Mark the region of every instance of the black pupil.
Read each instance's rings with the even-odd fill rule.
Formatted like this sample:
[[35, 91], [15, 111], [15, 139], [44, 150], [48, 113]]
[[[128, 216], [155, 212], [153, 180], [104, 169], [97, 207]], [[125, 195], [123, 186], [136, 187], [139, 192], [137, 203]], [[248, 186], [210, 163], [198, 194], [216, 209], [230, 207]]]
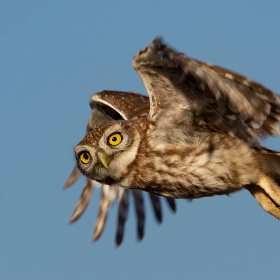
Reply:
[[83, 155], [85, 160], [88, 160], [89, 157], [87, 153], [86, 153]]
[[112, 137], [112, 141], [115, 142], [117, 141], [117, 137], [113, 136], [115, 137]]

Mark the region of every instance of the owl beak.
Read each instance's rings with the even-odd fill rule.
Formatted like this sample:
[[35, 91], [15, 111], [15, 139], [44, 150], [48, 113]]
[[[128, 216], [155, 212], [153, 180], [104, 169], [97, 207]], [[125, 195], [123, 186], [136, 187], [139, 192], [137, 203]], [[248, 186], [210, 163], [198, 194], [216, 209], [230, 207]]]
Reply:
[[97, 156], [99, 160], [106, 169], [107, 169], [111, 161], [112, 161], [112, 157], [107, 155], [100, 152], [99, 153], [98, 151]]

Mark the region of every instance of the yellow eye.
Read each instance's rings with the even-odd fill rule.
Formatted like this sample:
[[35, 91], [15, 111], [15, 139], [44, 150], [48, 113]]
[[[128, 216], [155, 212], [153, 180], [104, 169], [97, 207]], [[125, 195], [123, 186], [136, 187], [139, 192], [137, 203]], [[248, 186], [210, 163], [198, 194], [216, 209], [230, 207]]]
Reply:
[[122, 137], [120, 133], [116, 133], [114, 134], [110, 136], [109, 135], [108, 142], [109, 144], [115, 146], [121, 143], [122, 139]]
[[88, 152], [84, 152], [79, 155], [81, 161], [85, 164], [86, 164], [90, 161], [91, 157], [89, 153]]

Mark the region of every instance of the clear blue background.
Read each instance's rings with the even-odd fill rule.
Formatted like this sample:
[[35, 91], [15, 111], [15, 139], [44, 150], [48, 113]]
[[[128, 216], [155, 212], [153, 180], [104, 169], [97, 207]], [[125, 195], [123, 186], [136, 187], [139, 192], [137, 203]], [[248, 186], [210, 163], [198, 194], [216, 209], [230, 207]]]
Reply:
[[[62, 187], [74, 165], [73, 147], [83, 136], [90, 110], [87, 102], [93, 93], [106, 89], [112, 89], [145, 93], [144, 85], [132, 67], [132, 59], [136, 52], [150, 43], [155, 36], [162, 35], [169, 44], [192, 57], [231, 69], [249, 77], [280, 93], [280, 0], [258, 1], [232, 1], [154, 1], [150, 0], [132, 1], [52, 1], [23, 1], [1, 0], [0, 5], [0, 89], [1, 175], [0, 198], [0, 279], [51, 279], [226, 279], [279, 279], [280, 222], [263, 211], [246, 190], [228, 197], [224, 196], [197, 200], [190, 203], [179, 201], [177, 214], [173, 215], [165, 206], [163, 225], [156, 224], [149, 204], [145, 239], [137, 244], [134, 211], [130, 212], [124, 242], [120, 248], [113, 250], [116, 220], [116, 206], [110, 213], [107, 226], [101, 239], [93, 245], [90, 241], [97, 212], [100, 193], [96, 191], [86, 212], [78, 223], [69, 226], [68, 221], [79, 197], [84, 183], [82, 179], [71, 189], [62, 192]], [[280, 137], [265, 141], [266, 146], [280, 150]]]

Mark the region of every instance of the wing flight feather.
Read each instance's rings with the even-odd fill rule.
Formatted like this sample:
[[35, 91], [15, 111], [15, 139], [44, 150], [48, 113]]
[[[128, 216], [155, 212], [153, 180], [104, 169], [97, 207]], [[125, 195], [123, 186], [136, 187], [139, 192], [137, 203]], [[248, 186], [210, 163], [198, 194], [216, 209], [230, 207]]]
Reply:
[[231, 71], [186, 57], [183, 53], [178, 53], [162, 43], [161, 39], [155, 39], [149, 46], [136, 54], [133, 61], [133, 66], [141, 77], [149, 95], [151, 104], [150, 109], [149, 119], [157, 124], [158, 128], [167, 131], [169, 126], [173, 127], [177, 125], [177, 129], [186, 129], [186, 127], [211, 129], [225, 132], [238, 137], [247, 141], [256, 141], [260, 138], [267, 136], [273, 136], [278, 135], [279, 131], [278, 125], [280, 120], [280, 97], [266, 88], [242, 76]]

